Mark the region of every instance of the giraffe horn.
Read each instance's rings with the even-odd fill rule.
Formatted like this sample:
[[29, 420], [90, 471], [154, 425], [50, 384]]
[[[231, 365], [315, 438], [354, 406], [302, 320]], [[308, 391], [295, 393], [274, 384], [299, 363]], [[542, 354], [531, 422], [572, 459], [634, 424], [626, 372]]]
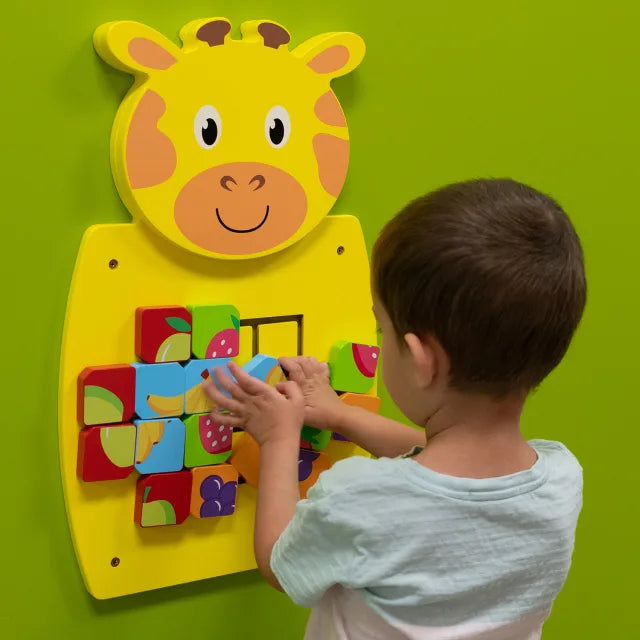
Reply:
[[215, 20], [202, 25], [198, 30], [196, 36], [198, 40], [208, 43], [210, 47], [221, 45], [223, 45], [226, 35], [230, 32], [231, 26], [227, 21], [221, 20]]
[[265, 46], [276, 49], [282, 45], [290, 42], [290, 35], [283, 27], [277, 24], [268, 22], [264, 22], [258, 25], [258, 31], [264, 41]]

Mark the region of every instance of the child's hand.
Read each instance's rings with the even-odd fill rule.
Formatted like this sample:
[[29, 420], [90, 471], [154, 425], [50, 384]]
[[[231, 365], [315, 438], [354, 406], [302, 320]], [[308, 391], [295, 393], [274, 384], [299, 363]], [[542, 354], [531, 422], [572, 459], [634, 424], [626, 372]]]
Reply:
[[[233, 427], [241, 427], [253, 436], [260, 446], [283, 440], [299, 440], [304, 417], [304, 401], [301, 391], [294, 382], [279, 383], [275, 388], [249, 375], [232, 361], [228, 366], [237, 383], [219, 369], [214, 369], [213, 374], [221, 387], [230, 393], [231, 397], [224, 396], [211, 380], [205, 383], [206, 392], [216, 405], [211, 415], [217, 421]], [[225, 409], [230, 413], [221, 413]]]
[[313, 357], [298, 356], [289, 358], [280, 358], [279, 361], [282, 367], [287, 371], [289, 380], [294, 382], [301, 388], [304, 399], [304, 424], [320, 429], [332, 429], [340, 424], [340, 416], [345, 407], [335, 392], [330, 386], [329, 369], [327, 363], [319, 362]]

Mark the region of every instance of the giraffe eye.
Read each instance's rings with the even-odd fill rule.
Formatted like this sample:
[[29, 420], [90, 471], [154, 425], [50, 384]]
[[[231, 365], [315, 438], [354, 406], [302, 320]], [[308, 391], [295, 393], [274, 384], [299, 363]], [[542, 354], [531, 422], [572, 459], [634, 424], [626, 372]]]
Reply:
[[287, 142], [289, 138], [291, 126], [288, 112], [282, 106], [274, 106], [268, 113], [265, 123], [265, 132], [267, 139], [271, 145], [276, 148], [283, 147]]
[[199, 109], [194, 121], [194, 132], [196, 140], [201, 147], [205, 149], [210, 149], [214, 147], [220, 138], [221, 132], [221, 122], [220, 115], [214, 107], [209, 105], [205, 105]]

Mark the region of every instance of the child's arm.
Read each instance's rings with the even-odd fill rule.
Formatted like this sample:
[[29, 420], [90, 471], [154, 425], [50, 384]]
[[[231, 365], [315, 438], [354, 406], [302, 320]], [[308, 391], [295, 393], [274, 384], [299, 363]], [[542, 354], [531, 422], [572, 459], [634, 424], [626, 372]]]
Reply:
[[[275, 588], [283, 590], [271, 569], [270, 562], [273, 546], [293, 517], [299, 497], [298, 478], [298, 456], [301, 428], [303, 423], [304, 407], [302, 394], [294, 382], [283, 383], [274, 388], [250, 376], [234, 363], [229, 363], [229, 369], [238, 382], [235, 382], [220, 370], [214, 370], [214, 376], [219, 385], [229, 393], [230, 398], [220, 392], [212, 381], [205, 384], [205, 389], [217, 407], [211, 414], [215, 420], [234, 427], [242, 427], [255, 439], [260, 447], [261, 458], [254, 538], [254, 552], [258, 567], [265, 578]], [[222, 414], [222, 409], [231, 412]]]
[[354, 442], [377, 457], [395, 457], [408, 452], [416, 445], [421, 446], [425, 444], [425, 436], [423, 431], [373, 413], [359, 407], [345, 405], [330, 387], [329, 380], [329, 372], [327, 364], [318, 362], [315, 358], [303, 357], [281, 358], [280, 363], [287, 372], [290, 380], [294, 381], [302, 389], [305, 405], [305, 423], [316, 428], [333, 430]]
[[342, 409], [337, 416], [333, 430], [350, 440], [377, 457], [394, 457], [405, 454], [415, 446], [425, 446], [425, 435], [423, 431], [366, 410], [360, 407], [344, 405], [341, 401]]
[[298, 480], [298, 463], [299, 435], [288, 441], [266, 443], [261, 446], [261, 459], [254, 536], [254, 552], [257, 564], [262, 574], [269, 583], [277, 589], [283, 590], [271, 568], [270, 562], [273, 546], [293, 517], [296, 504], [300, 498]]

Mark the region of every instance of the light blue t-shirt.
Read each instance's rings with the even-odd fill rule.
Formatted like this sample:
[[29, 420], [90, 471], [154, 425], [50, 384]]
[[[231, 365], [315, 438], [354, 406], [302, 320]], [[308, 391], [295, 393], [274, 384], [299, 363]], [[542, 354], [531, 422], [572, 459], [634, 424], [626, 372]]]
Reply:
[[532, 468], [507, 476], [484, 479], [459, 478], [434, 472], [410, 458], [378, 459], [355, 457], [338, 462], [321, 476], [306, 498], [298, 503], [294, 517], [273, 547], [271, 567], [287, 594], [299, 605], [316, 607], [305, 637], [331, 638], [502, 639], [536, 639], [570, 568], [576, 524], [582, 505], [582, 469], [575, 458], [562, 443], [540, 440], [529, 442], [539, 456]]

